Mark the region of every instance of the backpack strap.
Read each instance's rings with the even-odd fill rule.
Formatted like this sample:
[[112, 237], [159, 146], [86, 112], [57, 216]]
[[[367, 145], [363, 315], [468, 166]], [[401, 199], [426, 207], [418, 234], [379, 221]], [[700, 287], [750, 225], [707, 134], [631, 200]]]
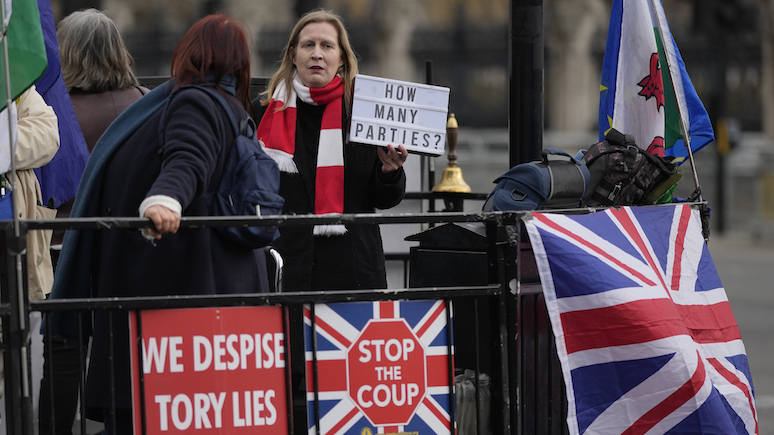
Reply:
[[605, 136], [605, 140], [609, 143], [613, 145], [622, 146], [637, 146], [634, 139], [633, 135], [629, 134], [625, 134], [613, 128], [612, 127]]

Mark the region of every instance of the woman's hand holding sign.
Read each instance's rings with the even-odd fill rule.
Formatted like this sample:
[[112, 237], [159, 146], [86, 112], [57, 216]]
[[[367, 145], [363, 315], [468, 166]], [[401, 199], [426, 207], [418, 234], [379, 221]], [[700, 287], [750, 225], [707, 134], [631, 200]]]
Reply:
[[408, 154], [407, 150], [403, 145], [399, 145], [397, 151], [394, 146], [390, 144], [385, 148], [380, 147], [377, 151], [379, 157], [382, 163], [382, 167], [381, 169], [384, 174], [396, 171], [402, 166], [406, 159]]

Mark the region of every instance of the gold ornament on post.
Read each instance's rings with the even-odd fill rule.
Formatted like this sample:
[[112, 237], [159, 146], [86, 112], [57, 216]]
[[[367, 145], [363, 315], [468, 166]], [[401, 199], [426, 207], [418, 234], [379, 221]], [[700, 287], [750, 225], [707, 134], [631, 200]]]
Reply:
[[444, 169], [441, 181], [433, 188], [433, 192], [443, 192], [466, 193], [470, 193], [472, 188], [464, 181], [461, 168], [457, 167], [457, 155], [456, 151], [458, 124], [454, 114], [452, 112], [447, 122], [447, 138], [449, 147], [448, 158], [448, 167]]

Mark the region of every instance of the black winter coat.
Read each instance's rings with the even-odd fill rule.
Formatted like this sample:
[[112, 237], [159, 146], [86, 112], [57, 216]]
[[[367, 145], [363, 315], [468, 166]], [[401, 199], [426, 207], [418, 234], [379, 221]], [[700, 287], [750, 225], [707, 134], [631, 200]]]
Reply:
[[[169, 196], [179, 201], [183, 208], [183, 216], [207, 216], [207, 208], [202, 196], [217, 187], [227, 154], [234, 139], [231, 125], [220, 105], [205, 93], [194, 89], [180, 91], [172, 100], [167, 112], [163, 153], [159, 138], [160, 112], [155, 114], [132, 135], [113, 155], [106, 168], [98, 215], [103, 216], [137, 216], [139, 207], [144, 198], [155, 195]], [[254, 251], [231, 244], [210, 228], [182, 228], [175, 234], [167, 234], [157, 241], [146, 240], [136, 228], [97, 232], [93, 284], [96, 297], [226, 294], [255, 293], [266, 285], [266, 269], [260, 267]], [[106, 311], [96, 311], [93, 344], [85, 398], [89, 406], [103, 407], [109, 404], [108, 323]], [[127, 321], [124, 315], [113, 318], [117, 391], [117, 405], [122, 408], [130, 408], [130, 387]], [[233, 113], [247, 115], [234, 99], [232, 106]]]
[[[379, 226], [375, 224], [347, 225], [347, 233], [340, 236], [313, 236], [311, 226], [284, 226], [280, 228], [281, 238], [274, 244], [282, 255], [285, 264], [284, 291], [369, 289], [387, 287], [383, 247]], [[376, 147], [347, 142], [348, 119], [344, 119], [342, 132], [344, 139], [344, 213], [373, 213], [377, 209], [387, 209], [396, 205], [401, 201], [405, 193], [406, 177], [402, 168], [391, 174], [383, 175]], [[284, 214], [308, 214], [314, 212], [314, 180], [317, 156], [317, 146], [324, 106], [312, 106], [297, 99], [297, 113], [296, 146], [294, 160], [299, 170], [298, 174], [281, 173], [281, 195], [285, 198]], [[258, 123], [266, 109], [254, 100], [253, 109]]]

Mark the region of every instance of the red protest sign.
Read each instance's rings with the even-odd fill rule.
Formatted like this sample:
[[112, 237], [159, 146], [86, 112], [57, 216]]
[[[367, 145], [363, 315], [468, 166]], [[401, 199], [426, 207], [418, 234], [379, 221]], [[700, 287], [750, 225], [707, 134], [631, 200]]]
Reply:
[[146, 433], [249, 434], [287, 433], [286, 357], [281, 307], [231, 307], [143, 311], [131, 314], [130, 319], [135, 433], [142, 433], [142, 414], [144, 408]]
[[407, 424], [424, 398], [426, 390], [426, 365], [424, 348], [404, 319], [371, 319], [347, 353], [348, 392], [350, 397], [374, 426], [402, 426]]

